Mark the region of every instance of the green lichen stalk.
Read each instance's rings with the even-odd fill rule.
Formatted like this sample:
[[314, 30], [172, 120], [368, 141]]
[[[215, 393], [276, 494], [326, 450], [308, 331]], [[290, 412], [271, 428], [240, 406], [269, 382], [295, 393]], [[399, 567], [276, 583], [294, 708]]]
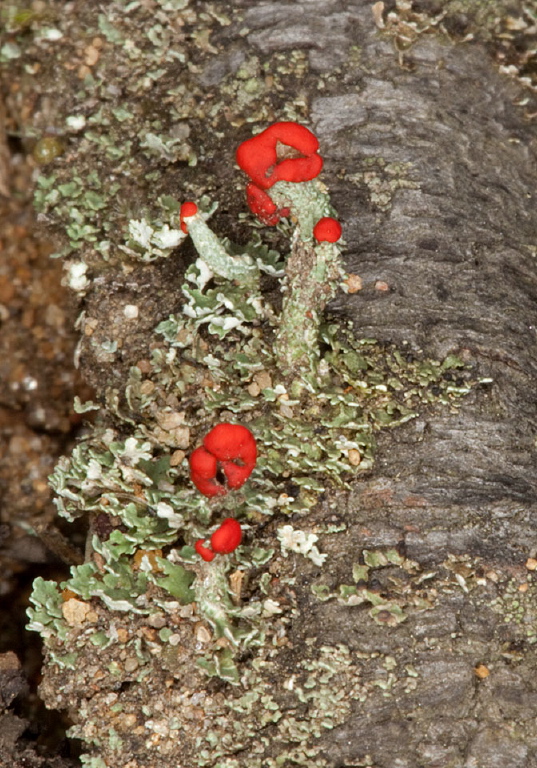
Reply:
[[316, 374], [320, 358], [319, 349], [319, 330], [326, 304], [336, 293], [337, 285], [341, 280], [341, 269], [339, 263], [339, 250], [336, 245], [329, 243], [318, 244], [315, 248], [312, 243], [304, 242], [298, 233], [293, 240], [291, 253], [286, 264], [286, 281], [283, 288], [284, 296], [279, 328], [276, 339], [276, 353], [283, 375], [303, 376], [309, 373]]
[[200, 213], [188, 218], [188, 231], [198, 252], [210, 270], [214, 273], [228, 280], [236, 280], [241, 283], [252, 283], [259, 279], [259, 269], [248, 254], [238, 255], [233, 255], [227, 252], [222, 242], [208, 226]]
[[[341, 227], [337, 221], [325, 186], [316, 178], [322, 166], [322, 160], [318, 153], [318, 141], [310, 131], [293, 123], [276, 123], [260, 134], [242, 144], [237, 151], [237, 162], [252, 180], [248, 187], [248, 197], [251, 210], [267, 223], [276, 223], [280, 216], [287, 216], [296, 224], [285, 272], [283, 305], [276, 337], [276, 351], [279, 364], [285, 378], [295, 378], [295, 390], [299, 389], [298, 380], [312, 374], [317, 375], [319, 359], [319, 331], [326, 304], [335, 294], [344, 275], [337, 243], [341, 235]], [[336, 230], [330, 235], [316, 229], [328, 220]]]
[[[300, 379], [318, 375], [319, 351], [319, 331], [326, 305], [335, 295], [344, 277], [339, 246], [335, 243], [317, 241], [313, 235], [313, 228], [320, 219], [334, 213], [325, 187], [317, 181], [301, 183], [278, 182], [269, 194], [279, 208], [288, 210], [296, 223], [291, 245], [291, 252], [286, 261], [285, 276], [282, 286], [283, 297], [282, 310], [277, 322], [275, 350], [277, 363], [283, 377], [297, 380], [297, 387]], [[259, 269], [249, 254], [235, 256], [213, 233], [199, 212], [186, 219], [189, 233], [201, 259], [210, 271], [228, 280], [235, 280], [254, 291], [259, 277]]]
[[270, 195], [280, 208], [289, 208], [296, 221], [296, 227], [292, 241], [291, 252], [286, 264], [283, 303], [276, 340], [277, 356], [283, 372], [287, 375], [317, 374], [319, 359], [319, 330], [326, 304], [334, 297], [344, 277], [339, 246], [335, 243], [317, 242], [313, 236], [313, 228], [322, 217], [331, 216], [334, 212], [324, 185], [317, 181], [301, 183], [278, 182], [272, 189]]

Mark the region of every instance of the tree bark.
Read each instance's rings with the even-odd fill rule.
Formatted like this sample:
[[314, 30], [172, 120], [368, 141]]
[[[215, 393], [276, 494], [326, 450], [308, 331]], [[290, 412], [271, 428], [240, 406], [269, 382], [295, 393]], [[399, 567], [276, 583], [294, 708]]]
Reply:
[[[535, 446], [537, 419], [535, 394], [537, 313], [535, 178], [535, 129], [517, 104], [520, 87], [498, 73], [484, 48], [477, 43], [455, 45], [437, 35], [420, 38], [400, 62], [389, 37], [376, 27], [370, 2], [337, 0], [259, 3], [234, 2], [230, 26], [224, 26], [211, 38], [216, 49], [197, 66], [197, 87], [216, 92], [238, 68], [256, 57], [257, 78], [267, 62], [306, 61], [306, 76], [287, 79], [288, 91], [264, 96], [263, 107], [284, 120], [288, 106], [305, 99], [325, 160], [324, 177], [344, 228], [346, 269], [362, 277], [363, 290], [336, 298], [329, 307], [334, 318], [352, 321], [354, 335], [396, 345], [409, 360], [458, 354], [481, 383], [454, 409], [426, 405], [417, 419], [380, 435], [376, 465], [347, 491], [328, 491], [311, 514], [311, 526], [340, 528], [321, 540], [329, 565], [322, 574], [309, 560], [297, 560], [287, 644], [275, 653], [265, 683], [273, 685], [282, 720], [264, 724], [236, 755], [230, 745], [224, 756], [202, 764], [239, 768], [305, 764], [333, 768], [495, 767], [530, 768], [537, 766], [536, 587], [531, 574], [537, 563]], [[130, 277], [118, 271], [105, 276], [85, 300], [88, 316], [105, 317], [113, 310], [116, 291], [124, 304], [132, 292], [151, 314], [134, 341], [126, 340], [121, 359], [110, 365], [85, 339], [82, 360], [87, 377], [103, 391], [115, 385], [151, 342], [151, 328], [180, 303], [170, 282], [178, 266], [159, 261]], [[224, 167], [238, 141], [233, 121], [218, 121], [218, 147], [211, 138], [211, 124], [196, 124], [195, 139], [209, 146], [207, 165], [175, 174], [171, 187], [211, 187], [222, 205], [217, 219], [239, 239], [241, 231], [229, 215], [241, 209], [240, 199], [228, 200], [229, 163]], [[379, 611], [346, 597], [339, 587], [353, 584], [352, 565], [368, 566], [354, 581], [384, 599]], [[200, 764], [193, 744], [187, 744], [181, 763], [186, 768]], [[129, 742], [132, 765], [148, 766]], [[325, 601], [312, 592], [312, 586], [326, 588]], [[299, 705], [293, 697], [294, 685], [304, 690]], [[238, 101], [227, 104], [232, 113], [242, 114]], [[47, 693], [61, 707], [61, 694]], [[295, 735], [312, 729], [305, 742]], [[406, 615], [399, 623], [396, 608]]]

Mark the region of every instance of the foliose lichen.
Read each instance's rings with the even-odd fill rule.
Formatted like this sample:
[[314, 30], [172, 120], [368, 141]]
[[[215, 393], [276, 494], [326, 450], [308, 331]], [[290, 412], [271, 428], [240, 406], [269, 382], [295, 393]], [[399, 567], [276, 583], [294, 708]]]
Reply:
[[[70, 457], [61, 458], [51, 478], [59, 514], [71, 521], [83, 516], [90, 519], [86, 563], [72, 567], [70, 577], [60, 585], [39, 578], [34, 585], [29, 628], [42, 633], [51, 668], [74, 670], [80, 657], [107, 659], [109, 679], [142, 683], [154, 675], [153, 658], [160, 658], [176, 676], [179, 662], [176, 649], [190, 645], [193, 626], [198, 641], [188, 652], [190, 689], [202, 687], [203, 676], [215, 677], [238, 690], [223, 701], [205, 703], [211, 724], [192, 732], [196, 765], [241, 766], [231, 755], [253, 739], [252, 723], [231, 738], [227, 720], [255, 703], [263, 727], [277, 723], [282, 756], [275, 761], [262, 759], [268, 743], [263, 736], [248, 765], [326, 765], [314, 744], [322, 732], [344, 721], [350, 701], [362, 695], [357, 677], [349, 690], [332, 690], [332, 679], [353, 663], [346, 648], [316, 650], [288, 682], [287, 691], [302, 713], [284, 715], [264, 676], [279, 645], [283, 643], [290, 614], [274, 587], [271, 573], [279, 558], [295, 552], [322, 570], [326, 560], [318, 534], [308, 528], [308, 513], [330, 487], [346, 487], [373, 466], [376, 432], [411, 420], [425, 402], [453, 406], [471, 385], [458, 377], [464, 363], [453, 355], [442, 362], [405, 357], [405, 351], [357, 337], [353, 329], [331, 320], [323, 308], [346, 279], [337, 242], [316, 242], [312, 233], [317, 217], [333, 214], [325, 186], [315, 178], [304, 182], [279, 181], [269, 192], [280, 210], [288, 210], [296, 224], [287, 258], [266, 247], [256, 233], [247, 245], [235, 246], [208, 229], [211, 207], [201, 201], [198, 214], [185, 220], [200, 255], [185, 273], [183, 309], [159, 324], [149, 366], [132, 366], [123, 391], [107, 398], [116, 426], [104, 418], [77, 445]], [[203, 497], [189, 479], [188, 455], [213, 425], [224, 421], [244, 424], [256, 437], [259, 457], [250, 479], [239, 490], [214, 498]], [[145, 261], [166, 257], [184, 240], [179, 203], [167, 200], [168, 223], [131, 219], [125, 253]], [[369, 601], [371, 619], [391, 626], [405, 619], [401, 603], [388, 603], [352, 585], [343, 585], [333, 595], [320, 582], [312, 589], [320, 600], [335, 598], [350, 605]], [[207, 537], [221, 520], [230, 516], [241, 522], [245, 541], [232, 553], [204, 563], [194, 548], [196, 540]], [[118, 730], [98, 734], [80, 719], [71, 732], [110, 755], [124, 743]], [[383, 563], [370, 557], [352, 573], [357, 583], [365, 578], [368, 569], [388, 563], [412, 570], [395, 552], [386, 552]], [[167, 736], [180, 724], [154, 724], [150, 727]], [[96, 408], [90, 403], [77, 405], [80, 411]], [[97, 756], [86, 759], [88, 765], [99, 765]], [[304, 275], [308, 261], [315, 266]]]

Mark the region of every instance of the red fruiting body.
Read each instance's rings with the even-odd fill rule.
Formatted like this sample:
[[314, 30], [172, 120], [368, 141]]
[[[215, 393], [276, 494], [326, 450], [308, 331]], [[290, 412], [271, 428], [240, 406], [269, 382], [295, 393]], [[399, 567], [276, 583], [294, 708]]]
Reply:
[[181, 229], [184, 233], [188, 232], [186, 223], [183, 219], [194, 215], [198, 212], [198, 208], [196, 204], [192, 202], [186, 202], [181, 205], [180, 212], [180, 223]]
[[318, 221], [313, 229], [313, 236], [320, 242], [325, 241], [333, 243], [340, 239], [342, 232], [342, 228], [339, 222], [335, 219], [331, 217], [323, 217]]
[[212, 551], [209, 547], [205, 545], [205, 539], [200, 539], [196, 541], [194, 546], [196, 551], [205, 561], [209, 562], [213, 560], [215, 556], [215, 552]]
[[253, 183], [249, 183], [246, 188], [247, 202], [250, 209], [263, 223], [269, 226], [277, 225], [281, 217], [286, 217], [289, 213], [289, 208], [278, 209], [268, 194]]
[[257, 457], [257, 450], [254, 436], [247, 428], [241, 425], [226, 423], [221, 423], [212, 429], [204, 439], [204, 447], [218, 460], [226, 478], [228, 487], [234, 489], [241, 487], [254, 469]]
[[204, 447], [219, 460], [224, 461], [238, 459], [246, 463], [255, 463], [257, 456], [257, 452], [255, 439], [249, 429], [241, 425], [226, 423], [220, 423], [213, 428], [206, 436], [203, 441]]
[[234, 551], [240, 545], [242, 538], [242, 530], [240, 524], [233, 518], [226, 518], [216, 531], [211, 535], [211, 545], [212, 549], [215, 553], [228, 554]]
[[189, 459], [191, 479], [200, 492], [209, 497], [220, 495], [224, 495], [227, 491], [222, 485], [217, 482], [216, 477], [218, 469], [218, 463], [216, 457], [208, 451], [202, 445], [194, 450]]
[[217, 458], [213, 455], [202, 446], [201, 446], [194, 450], [189, 459], [191, 472], [195, 473], [200, 479], [210, 479], [216, 476], [217, 468]]
[[291, 121], [285, 122], [276, 122], [263, 131], [262, 134], [272, 141], [278, 141], [294, 148], [305, 155], [309, 155], [318, 151], [319, 147], [319, 142], [315, 135], [306, 127]]
[[[221, 423], [212, 429], [204, 438], [203, 445], [193, 451], [189, 459], [191, 479], [200, 492], [209, 497], [226, 494], [228, 490], [240, 488], [246, 481], [255, 467], [257, 456], [256, 442], [252, 433], [245, 427], [237, 424]], [[218, 476], [219, 469], [223, 474], [226, 484], [225, 486]]]
[[310, 180], [317, 177], [322, 169], [323, 165], [323, 160], [317, 153], [305, 158], [293, 158], [285, 159], [277, 164], [271, 176], [272, 181], [271, 186], [278, 181], [285, 181], [298, 183]]
[[240, 524], [233, 518], [226, 518], [211, 536], [210, 545], [207, 545], [205, 539], [198, 539], [194, 546], [196, 551], [205, 561], [209, 562], [213, 560], [216, 554], [229, 554], [235, 550], [240, 544], [242, 539], [242, 530]]
[[[318, 140], [310, 130], [303, 126], [293, 122], [276, 122], [259, 134], [244, 142], [238, 147], [236, 155], [237, 163], [260, 189], [267, 189], [280, 180], [299, 182], [310, 180], [316, 177], [322, 168], [322, 158], [316, 154], [319, 147]], [[298, 151], [303, 157], [284, 159], [278, 163], [277, 146], [278, 142]]]
[[[323, 160], [317, 153], [319, 146], [318, 140], [310, 130], [303, 126], [293, 122], [277, 122], [259, 134], [244, 142], [238, 147], [236, 155], [237, 163], [252, 180], [247, 189], [247, 201], [250, 208], [265, 224], [272, 225], [276, 224], [282, 216], [288, 215], [289, 209], [279, 210], [265, 191], [279, 181], [302, 182], [311, 180], [319, 174], [323, 165]], [[290, 147], [298, 152], [300, 156], [278, 159], [278, 143]]]

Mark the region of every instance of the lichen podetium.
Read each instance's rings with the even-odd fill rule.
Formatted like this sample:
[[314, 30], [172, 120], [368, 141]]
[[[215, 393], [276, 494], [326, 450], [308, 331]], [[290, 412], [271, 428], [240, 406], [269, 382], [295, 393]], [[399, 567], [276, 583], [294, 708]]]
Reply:
[[[165, 674], [176, 682], [163, 684], [171, 697], [175, 686], [188, 693], [180, 700], [159, 698], [160, 712], [170, 704], [169, 752], [184, 765], [243, 766], [232, 758], [236, 745], [225, 719], [254, 706], [260, 723], [273, 725], [272, 743], [294, 743], [280, 752], [279, 762], [264, 762], [251, 754], [249, 766], [294, 764], [325, 765], [314, 744], [323, 729], [343, 721], [348, 706], [334, 704], [333, 717], [326, 711], [327, 691], [297, 689], [298, 701], [321, 713], [306, 732], [301, 715], [283, 717], [267, 681], [272, 658], [284, 641], [295, 604], [281, 599], [281, 588], [292, 583], [285, 564], [297, 558], [322, 571], [329, 559], [318, 536], [308, 525], [308, 515], [326, 489], [345, 486], [372, 466], [376, 431], [409, 421], [424, 402], [452, 406], [471, 386], [461, 377], [462, 362], [452, 355], [442, 362], [407, 357], [401, 350], [358, 338], [352, 329], [330, 320], [325, 312], [328, 301], [348, 283], [341, 262], [338, 224], [325, 187], [317, 177], [322, 162], [312, 132], [280, 122], [258, 135], [267, 154], [262, 165], [251, 169], [248, 200], [252, 211], [271, 226], [287, 217], [294, 227], [287, 259], [264, 245], [257, 233], [248, 244], [235, 245], [213, 233], [207, 224], [211, 211], [204, 202], [169, 205], [169, 223], [131, 220], [125, 233], [124, 255], [147, 262], [169, 255], [190, 235], [199, 255], [185, 272], [182, 310], [161, 323], [150, 340], [151, 364], [132, 367], [123, 389], [107, 395], [108, 410], [68, 457], [60, 460], [51, 478], [59, 513], [70, 521], [87, 514], [91, 523], [86, 563], [74, 567], [63, 585], [37, 578], [31, 599], [30, 628], [41, 633], [47, 650], [45, 684], [48, 704], [82, 712], [71, 733], [93, 746], [87, 765], [107, 765], [131, 736], [129, 727], [99, 725], [100, 694], [87, 693], [84, 675], [88, 669], [101, 669], [103, 695], [113, 698], [118, 712], [136, 711], [135, 690], [139, 686], [147, 728], [155, 732], [157, 719], [148, 686]], [[207, 710], [177, 742], [175, 735], [195, 690], [203, 688], [207, 676], [217, 677], [230, 688], [224, 704], [205, 692], [196, 705]], [[152, 737], [144, 740], [140, 766], [160, 762], [163, 743]], [[250, 458], [232, 442], [247, 433], [255, 438]], [[333, 655], [334, 673], [352, 663], [343, 646]], [[240, 738], [248, 745], [256, 732], [244, 723]], [[214, 448], [207, 435], [223, 435], [225, 448]], [[351, 585], [340, 594], [346, 599], [357, 590]], [[321, 584], [320, 599], [334, 596]], [[111, 696], [126, 681], [135, 685]], [[277, 283], [282, 297], [272, 303]], [[197, 449], [196, 460], [189, 469], [189, 457]], [[329, 648], [314, 653], [331, 656]], [[81, 411], [96, 407], [78, 404]]]

